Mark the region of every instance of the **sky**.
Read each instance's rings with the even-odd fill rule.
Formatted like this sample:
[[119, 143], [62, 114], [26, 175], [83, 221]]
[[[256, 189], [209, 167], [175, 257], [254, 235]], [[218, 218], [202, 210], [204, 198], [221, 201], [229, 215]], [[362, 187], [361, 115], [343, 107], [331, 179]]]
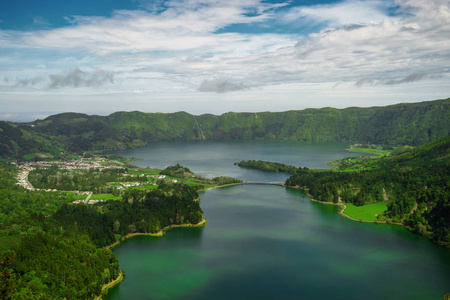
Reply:
[[328, 107], [369, 107], [450, 98], [450, 0], [327, 0], [313, 1], [305, 0], [89, 0], [66, 1], [46, 0], [1, 0], [0, 5], [0, 120], [29, 121], [63, 112], [77, 112], [90, 114], [107, 115], [117, 111], [170, 112], [185, 111], [197, 115], [207, 113], [281, 111]]

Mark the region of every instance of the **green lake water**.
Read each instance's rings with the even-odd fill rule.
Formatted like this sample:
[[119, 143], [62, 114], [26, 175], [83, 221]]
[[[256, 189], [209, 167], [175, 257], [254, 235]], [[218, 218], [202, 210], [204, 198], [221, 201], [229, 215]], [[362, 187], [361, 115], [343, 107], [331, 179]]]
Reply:
[[[157, 238], [141, 236], [128, 240], [114, 249], [122, 268], [126, 268], [126, 280], [109, 292], [107, 299], [442, 299], [445, 293], [450, 293], [450, 251], [436, 246], [427, 240], [411, 233], [401, 226], [355, 222], [341, 217], [337, 213], [337, 207], [312, 202], [298, 190], [267, 185], [244, 185], [210, 190], [200, 194], [202, 210], [209, 223], [205, 228], [179, 228], [171, 230], [163, 237]], [[327, 154], [335, 146], [338, 153], [345, 154], [342, 145], [309, 145], [317, 155], [305, 160], [311, 166], [319, 162], [321, 148]], [[258, 174], [245, 173], [250, 180], [261, 181]], [[303, 144], [286, 143], [293, 152], [296, 147], [302, 148]], [[277, 181], [265, 172], [262, 178], [268, 181]], [[193, 170], [204, 168], [193, 163], [187, 166]], [[227, 169], [238, 173], [241, 168], [233, 166]], [[238, 148], [229, 161], [240, 155]], [[277, 161], [275, 152], [266, 155]], [[247, 145], [241, 153], [245, 154], [251, 147]], [[276, 146], [270, 145], [272, 151], [276, 151]], [[206, 173], [214, 174], [205, 167]], [[237, 160], [254, 158], [243, 157]]]

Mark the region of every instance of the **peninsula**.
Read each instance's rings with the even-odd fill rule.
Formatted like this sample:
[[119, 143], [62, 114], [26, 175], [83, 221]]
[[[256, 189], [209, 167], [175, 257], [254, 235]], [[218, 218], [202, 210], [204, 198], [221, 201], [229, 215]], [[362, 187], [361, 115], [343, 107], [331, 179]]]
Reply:
[[[307, 168], [288, 166], [279, 163], [259, 161], [242, 161], [236, 164], [242, 167], [257, 169], [270, 172], [284, 172], [293, 174], [286, 182], [286, 186], [301, 189], [315, 201], [339, 205], [343, 208], [349, 208], [346, 212], [340, 211], [343, 215], [357, 221], [366, 221], [382, 223], [392, 223], [404, 225], [413, 232], [427, 237], [441, 246], [450, 247], [450, 204], [448, 196], [450, 192], [450, 136], [446, 137], [418, 147], [401, 147], [385, 152], [383, 156], [370, 156], [351, 158], [331, 163], [336, 167], [331, 170], [311, 170]], [[366, 151], [373, 152], [371, 148]]]

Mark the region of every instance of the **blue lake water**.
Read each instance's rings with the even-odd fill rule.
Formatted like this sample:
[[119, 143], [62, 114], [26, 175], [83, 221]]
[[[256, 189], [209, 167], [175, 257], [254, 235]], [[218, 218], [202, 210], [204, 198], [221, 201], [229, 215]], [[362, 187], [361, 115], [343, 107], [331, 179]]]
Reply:
[[267, 173], [238, 167], [233, 164], [242, 160], [260, 160], [276, 162], [302, 167], [326, 169], [330, 167], [327, 162], [354, 156], [365, 155], [361, 153], [353, 153], [346, 150], [347, 144], [337, 143], [306, 143], [286, 141], [206, 141], [184, 142], [175, 141], [173, 142], [158, 142], [142, 148], [130, 149], [113, 152], [117, 155], [129, 158], [140, 158], [132, 164], [142, 167], [164, 168], [178, 163], [183, 166], [187, 167], [195, 173], [209, 178], [223, 175], [234, 177], [251, 182], [284, 182], [290, 175], [278, 173]]
[[[442, 299], [445, 293], [450, 293], [450, 251], [436, 246], [427, 240], [411, 233], [401, 226], [355, 222], [338, 216], [336, 207], [312, 202], [298, 190], [274, 186], [254, 185], [244, 185], [210, 190], [200, 194], [202, 210], [209, 223], [205, 228], [185, 228], [173, 229], [162, 238], [138, 237], [126, 241], [114, 249], [122, 268], [126, 268], [126, 280], [111, 290], [106, 299]], [[231, 165], [243, 159], [258, 159], [276, 161], [299, 166], [326, 167], [326, 161], [355, 155], [345, 151], [345, 145], [327, 144], [278, 143], [244, 143], [234, 142], [178, 143], [161, 143], [144, 148], [121, 151], [121, 155], [129, 157], [140, 157], [145, 160], [136, 162], [143, 166], [162, 167], [178, 162], [205, 176], [228, 175], [250, 181], [283, 181], [279, 175], [244, 169]], [[195, 150], [196, 156], [189, 152]]]

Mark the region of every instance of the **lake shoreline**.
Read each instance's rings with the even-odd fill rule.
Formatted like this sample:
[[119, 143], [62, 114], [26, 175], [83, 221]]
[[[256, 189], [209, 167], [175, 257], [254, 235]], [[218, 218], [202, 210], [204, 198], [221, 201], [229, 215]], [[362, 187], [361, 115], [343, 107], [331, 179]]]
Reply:
[[113, 280], [103, 285], [101, 290], [101, 294], [95, 298], [95, 300], [99, 300], [103, 299], [103, 297], [107, 295], [108, 291], [112, 288], [117, 285], [125, 279], [124, 272], [123, 272], [119, 270], [119, 275]]
[[327, 205], [332, 205], [339, 206], [340, 210], [339, 208], [338, 214], [343, 217], [344, 217], [353, 221], [367, 223], [383, 224], [387, 224], [398, 225], [406, 227], [404, 224], [400, 223], [393, 222], [379, 221], [373, 221], [358, 219], [353, 218], [344, 213], [344, 212], [347, 207], [345, 203], [341, 203], [325, 202], [314, 199], [309, 195], [307, 195], [310, 199], [310, 201]]
[[[344, 212], [347, 207], [345, 203], [337, 203], [320, 201], [315, 199], [309, 194], [305, 193], [305, 195], [309, 198], [311, 202], [314, 202], [326, 205], [332, 205], [339, 206], [338, 214], [341, 216], [356, 222], [372, 223], [379, 224], [387, 224], [398, 225], [402, 226], [407, 227], [405, 224], [393, 222], [380, 221], [376, 220], [377, 221], [372, 221], [360, 219], [356, 219], [351, 217], [344, 213]], [[209, 188], [201, 191], [204, 192], [214, 189], [218, 188], [234, 186], [241, 185], [271, 185], [289, 188], [299, 189], [299, 188], [287, 186], [283, 183], [273, 183], [253, 182], [245, 182], [241, 183], [236, 183], [219, 186]]]
[[121, 237], [121, 239], [112, 244], [105, 247], [103, 248], [111, 250], [125, 241], [131, 238], [138, 236], [144, 236], [161, 237], [165, 235], [165, 233], [171, 229], [176, 228], [202, 227], [206, 226], [208, 222], [205, 218], [201, 218], [203, 219], [198, 223], [194, 224], [190, 223], [184, 224], [175, 224], [169, 225], [163, 228], [157, 232], [155, 233], [131, 233]]

